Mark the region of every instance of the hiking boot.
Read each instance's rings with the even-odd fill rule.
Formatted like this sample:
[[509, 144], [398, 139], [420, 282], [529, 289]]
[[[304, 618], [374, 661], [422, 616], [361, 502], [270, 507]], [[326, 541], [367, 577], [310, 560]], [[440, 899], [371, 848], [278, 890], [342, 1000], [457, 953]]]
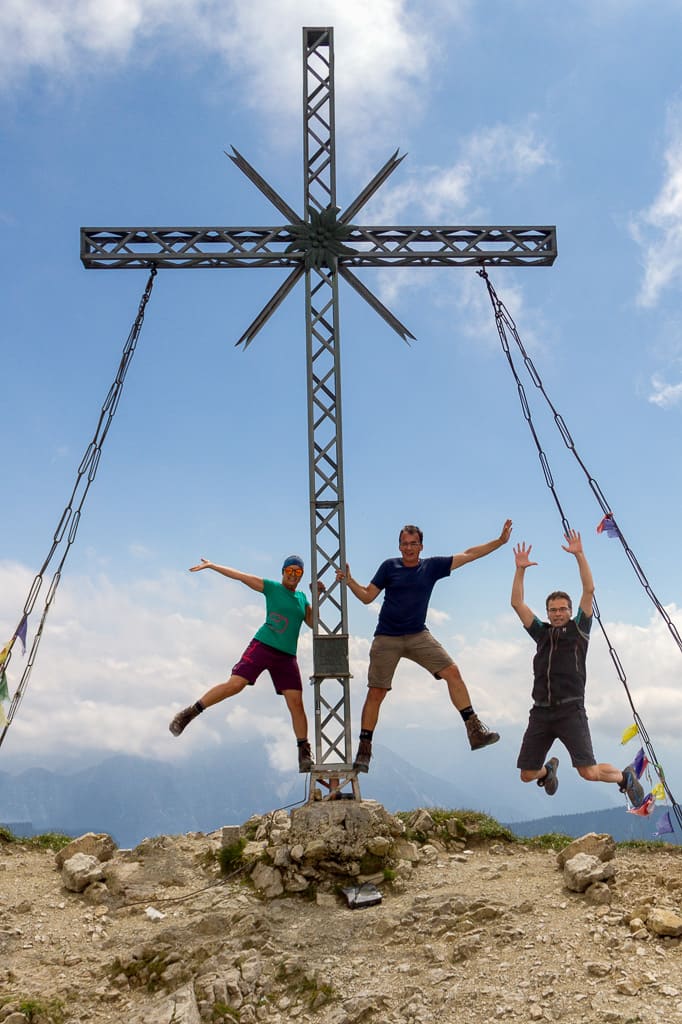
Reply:
[[619, 787], [620, 792], [626, 794], [633, 808], [638, 808], [643, 804], [645, 796], [643, 788], [637, 778], [633, 765], [630, 765], [623, 769], [623, 780]]
[[365, 739], [360, 739], [357, 753], [353, 765], [354, 771], [367, 773], [372, 755], [372, 744], [371, 740]]
[[172, 734], [177, 737], [183, 732], [186, 727], [199, 713], [194, 706], [188, 706], [176, 714], [169, 725], [169, 729]]
[[552, 757], [545, 765], [547, 773], [544, 777], [537, 779], [537, 785], [544, 788], [547, 795], [552, 796], [556, 793], [559, 784], [557, 774], [559, 762], [558, 758]]
[[466, 720], [465, 725], [471, 749], [476, 750], [487, 746], [496, 743], [500, 738], [499, 734], [488, 729], [480, 720], [475, 713]]
[[298, 767], [299, 773], [306, 773], [310, 772], [314, 763], [310, 743], [306, 741], [298, 747]]

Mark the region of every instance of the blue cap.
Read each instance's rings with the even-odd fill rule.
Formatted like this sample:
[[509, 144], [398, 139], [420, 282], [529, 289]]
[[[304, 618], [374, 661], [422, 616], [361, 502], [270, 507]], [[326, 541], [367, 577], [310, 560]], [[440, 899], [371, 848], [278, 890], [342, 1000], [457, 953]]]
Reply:
[[282, 567], [282, 571], [290, 566], [297, 566], [304, 570], [304, 564], [303, 560], [300, 556], [296, 555], [291, 555], [286, 558], [285, 559]]

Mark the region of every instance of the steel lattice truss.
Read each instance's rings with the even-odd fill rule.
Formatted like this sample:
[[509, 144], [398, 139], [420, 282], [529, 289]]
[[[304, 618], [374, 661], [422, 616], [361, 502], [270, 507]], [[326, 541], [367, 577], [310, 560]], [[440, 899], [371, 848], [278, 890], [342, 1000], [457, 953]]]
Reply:
[[357, 798], [360, 794], [351, 759], [348, 638], [346, 588], [335, 581], [335, 567], [346, 565], [343, 485], [338, 278], [343, 277], [405, 341], [414, 336], [353, 272], [361, 268], [397, 266], [548, 266], [557, 258], [555, 227], [473, 226], [358, 226], [353, 219], [404, 159], [395, 152], [345, 211], [336, 206], [333, 28], [303, 28], [304, 122], [304, 212], [300, 216], [235, 148], [227, 155], [286, 219], [277, 227], [177, 227], [81, 228], [81, 258], [85, 267], [99, 269], [172, 268], [275, 268], [287, 270], [287, 277], [237, 341], [246, 347], [300, 279], [305, 278], [308, 394], [310, 524], [313, 580], [327, 584], [320, 596], [313, 587], [314, 637], [315, 763], [311, 779], [325, 784], [332, 793], [350, 783]]
[[[283, 227], [194, 227], [138, 228], [83, 228], [81, 258], [87, 268], [140, 269], [154, 265], [160, 268], [227, 268], [250, 267], [294, 268], [300, 264], [300, 254], [286, 253], [295, 238]], [[356, 252], [340, 257], [339, 265], [348, 268], [399, 266], [478, 266], [482, 264], [503, 266], [550, 265], [556, 257], [556, 233], [554, 227], [428, 226], [353, 226], [349, 230], [346, 244]]]

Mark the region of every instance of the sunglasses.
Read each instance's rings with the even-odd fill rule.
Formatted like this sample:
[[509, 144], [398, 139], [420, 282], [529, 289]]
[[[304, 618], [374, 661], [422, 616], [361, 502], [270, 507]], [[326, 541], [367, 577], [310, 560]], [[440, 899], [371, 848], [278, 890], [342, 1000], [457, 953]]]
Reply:
[[304, 570], [297, 566], [288, 566], [283, 569], [284, 574], [291, 576], [300, 577], [303, 575]]

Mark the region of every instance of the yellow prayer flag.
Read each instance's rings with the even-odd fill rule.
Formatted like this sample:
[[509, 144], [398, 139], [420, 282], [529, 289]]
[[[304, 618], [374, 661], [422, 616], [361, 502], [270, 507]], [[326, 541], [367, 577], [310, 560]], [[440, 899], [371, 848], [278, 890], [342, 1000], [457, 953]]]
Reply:
[[660, 781], [652, 788], [651, 792], [655, 799], [660, 800], [665, 799], [666, 793], [663, 785]]
[[4, 664], [8, 656], [12, 646], [12, 640], [5, 645], [0, 653], [0, 667]]
[[638, 734], [638, 725], [634, 723], [624, 731], [621, 740], [621, 745], [625, 744], [631, 739]]
[[0, 728], [3, 728], [9, 724], [5, 714], [1, 702], [0, 704]]

